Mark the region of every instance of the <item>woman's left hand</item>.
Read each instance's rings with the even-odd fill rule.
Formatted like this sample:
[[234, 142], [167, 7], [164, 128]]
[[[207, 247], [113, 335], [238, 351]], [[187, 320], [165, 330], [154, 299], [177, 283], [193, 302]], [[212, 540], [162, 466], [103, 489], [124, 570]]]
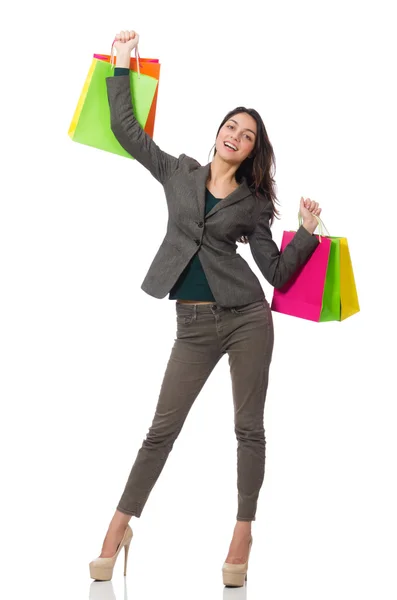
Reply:
[[302, 217], [303, 221], [303, 225], [310, 233], [314, 233], [315, 230], [318, 224], [318, 219], [317, 221], [316, 216], [320, 216], [322, 210], [319, 206], [319, 203], [311, 200], [308, 198], [305, 199], [301, 196], [300, 205], [300, 213]]

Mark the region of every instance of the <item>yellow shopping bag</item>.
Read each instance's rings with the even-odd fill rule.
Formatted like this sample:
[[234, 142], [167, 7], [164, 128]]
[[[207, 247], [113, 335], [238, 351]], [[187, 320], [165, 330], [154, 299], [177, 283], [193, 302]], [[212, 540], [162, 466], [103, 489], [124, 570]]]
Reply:
[[340, 283], [341, 305], [341, 321], [360, 311], [360, 309], [355, 281], [350, 254], [347, 239], [345, 238], [339, 238], [340, 242]]

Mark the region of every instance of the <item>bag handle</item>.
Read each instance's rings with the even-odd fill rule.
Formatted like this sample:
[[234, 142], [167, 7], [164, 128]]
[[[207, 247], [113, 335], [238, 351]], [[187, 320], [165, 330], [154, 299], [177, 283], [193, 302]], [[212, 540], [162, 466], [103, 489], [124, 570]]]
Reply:
[[[135, 57], [137, 61], [137, 66], [138, 78], [140, 78], [140, 56], [138, 50], [138, 46], [136, 46], [135, 49]], [[115, 38], [112, 44], [111, 51], [110, 63], [111, 67], [115, 68], [114, 51], [114, 44], [117, 40]]]
[[[324, 234], [324, 230], [325, 230], [329, 238], [331, 236], [330, 235], [323, 222], [317, 215], [314, 215], [318, 222], [318, 227], [320, 228], [319, 239], [320, 244], [321, 242], [321, 237], [325, 237]], [[298, 221], [300, 227], [303, 223], [303, 219], [301, 214], [299, 210], [298, 215]]]

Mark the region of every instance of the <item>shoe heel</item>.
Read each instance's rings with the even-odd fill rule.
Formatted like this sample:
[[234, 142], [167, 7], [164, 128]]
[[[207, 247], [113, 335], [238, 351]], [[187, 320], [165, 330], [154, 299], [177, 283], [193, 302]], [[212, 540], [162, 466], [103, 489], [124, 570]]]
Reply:
[[127, 566], [128, 556], [130, 544], [130, 542], [124, 546], [125, 553], [124, 558], [124, 576], [126, 576], [127, 572]]

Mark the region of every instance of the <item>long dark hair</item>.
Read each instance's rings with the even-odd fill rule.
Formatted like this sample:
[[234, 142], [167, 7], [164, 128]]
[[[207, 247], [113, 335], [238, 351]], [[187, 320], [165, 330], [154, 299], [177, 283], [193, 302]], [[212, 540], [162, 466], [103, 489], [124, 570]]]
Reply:
[[[274, 178], [276, 167], [275, 155], [264, 124], [262, 118], [256, 110], [243, 107], [237, 107], [226, 115], [218, 129], [216, 138], [220, 130], [226, 122], [238, 113], [246, 113], [256, 120], [257, 128], [257, 132], [255, 146], [253, 151], [250, 156], [245, 159], [236, 172], [236, 180], [239, 184], [244, 176], [250, 189], [258, 196], [263, 196], [272, 202], [273, 207], [271, 223], [274, 221], [274, 217], [278, 218], [280, 214], [275, 205], [279, 203], [276, 194], [276, 184]], [[216, 155], [216, 147], [214, 153]]]

